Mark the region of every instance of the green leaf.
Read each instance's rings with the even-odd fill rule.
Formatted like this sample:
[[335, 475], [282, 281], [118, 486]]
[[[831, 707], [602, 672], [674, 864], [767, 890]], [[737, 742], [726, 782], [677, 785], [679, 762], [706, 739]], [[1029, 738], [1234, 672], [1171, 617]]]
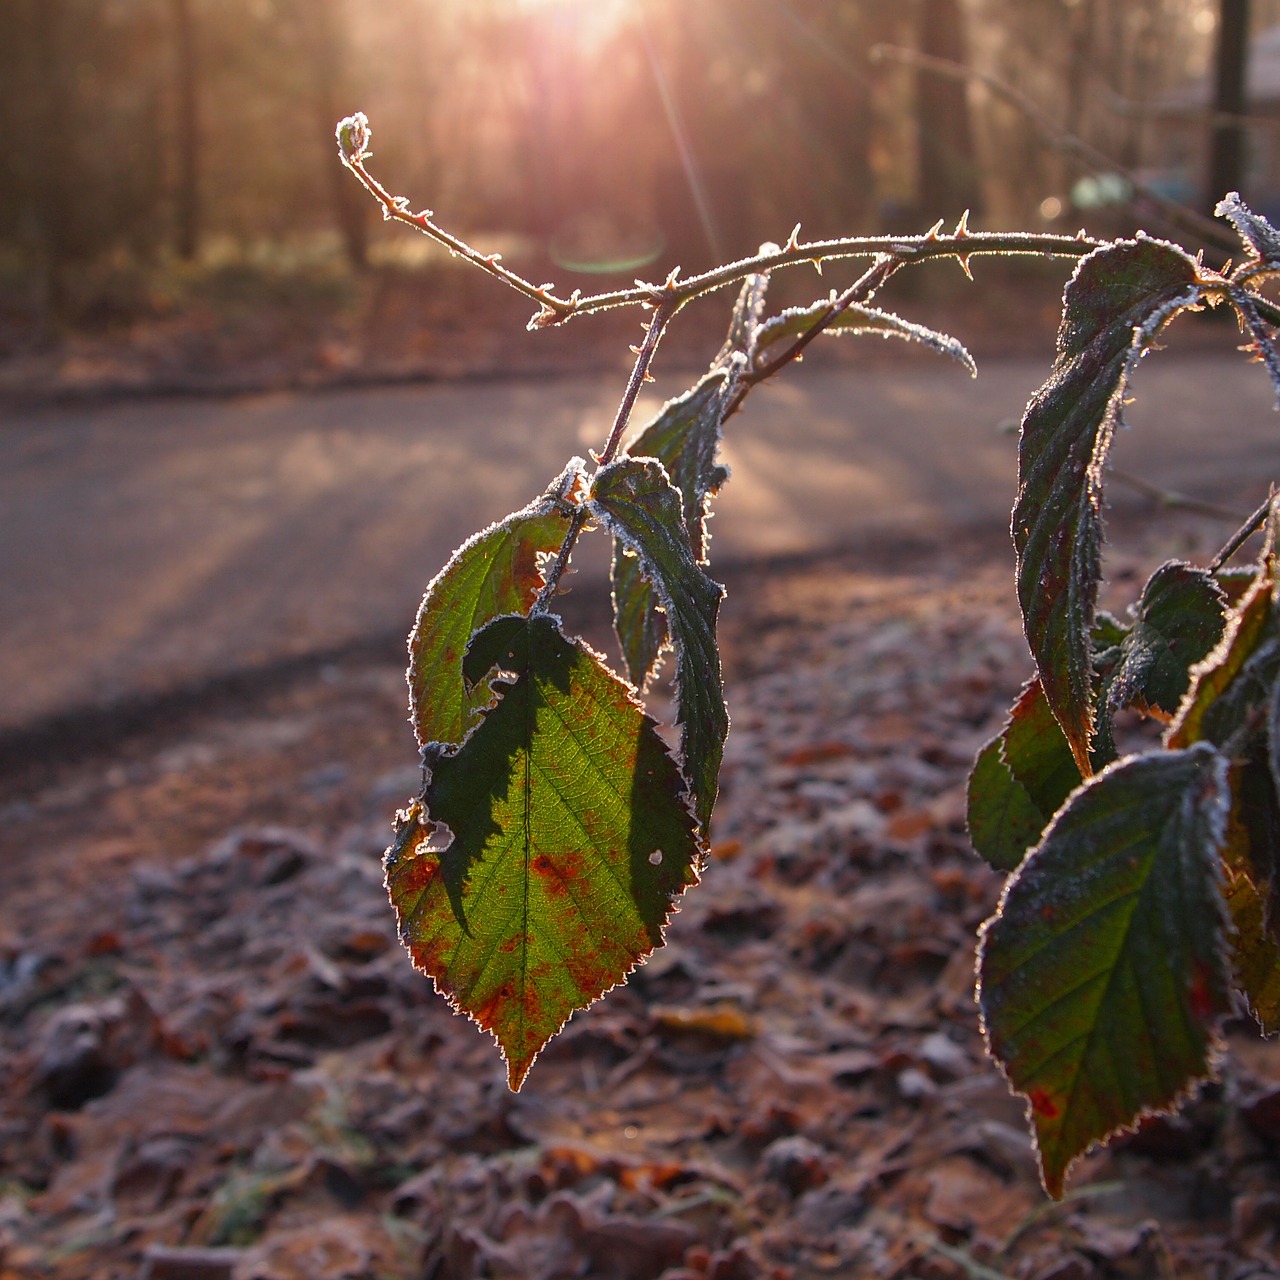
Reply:
[[1047, 820], [1001, 758], [1002, 735], [998, 735], [986, 744], [976, 759], [968, 780], [967, 817], [970, 839], [977, 853], [997, 871], [1012, 871], [1017, 867], [1028, 849], [1038, 842]]
[[[953, 337], [906, 320], [894, 314], [860, 304], [852, 304], [836, 317], [822, 332], [834, 334], [868, 334], [920, 343], [962, 364], [973, 376], [977, 376], [976, 364], [967, 349]], [[761, 327], [758, 340], [758, 350], [762, 352], [779, 342], [798, 339], [820, 322], [828, 313], [836, 296], [834, 291], [829, 300], [816, 302], [808, 306], [789, 308], [772, 317]]]
[[1130, 757], [1095, 776], [1075, 793], [1007, 886], [999, 911], [983, 928], [979, 956], [979, 1002], [989, 1049], [1017, 1091], [1028, 1098], [1046, 1190], [1059, 1198], [1070, 1163], [1091, 1146], [1136, 1123], [1150, 1111], [1171, 1108], [1210, 1068], [1210, 1054], [1219, 1019], [1231, 1008], [1223, 952], [1225, 919], [1219, 854], [1224, 838], [1229, 798], [1225, 759], [1204, 743], [1186, 750]]
[[1107, 682], [1106, 702], [1110, 711], [1130, 706], [1169, 720], [1177, 710], [1189, 686], [1191, 667], [1204, 659], [1220, 642], [1225, 624], [1225, 599], [1221, 589], [1209, 573], [1183, 562], [1170, 561], [1156, 570], [1145, 586], [1134, 612], [1134, 625], [1120, 643], [1118, 660]]
[[602, 468], [594, 478], [588, 502], [591, 511], [621, 543], [636, 554], [661, 603], [676, 656], [677, 722], [681, 725], [684, 768], [694, 797], [695, 811], [704, 833], [708, 830], [728, 726], [716, 637], [717, 614], [725, 590], [702, 571], [690, 550], [681, 515], [681, 500], [661, 464], [651, 459], [626, 458]]
[[574, 459], [548, 491], [534, 502], [467, 540], [428, 586], [409, 639], [409, 682], [411, 719], [419, 743], [462, 741], [488, 696], [486, 691], [468, 692], [462, 680], [462, 658], [473, 633], [497, 615], [527, 611], [544, 582], [539, 557], [557, 552], [568, 528], [568, 495], [582, 473], [581, 459]]
[[1102, 473], [1133, 367], [1160, 327], [1198, 297], [1196, 263], [1180, 249], [1160, 241], [1142, 238], [1102, 247], [1081, 260], [1066, 290], [1055, 365], [1046, 383], [1030, 401], [1022, 422], [1019, 455], [1019, 488], [1013, 515], [1019, 595], [1026, 635], [1050, 703], [1084, 774], [1091, 772], [1089, 754], [1094, 728], [1094, 689], [1090, 637], [1100, 573]]
[[495, 701], [460, 748], [441, 748], [429, 756], [430, 780], [422, 801], [403, 813], [385, 863], [387, 885], [409, 954], [453, 1005], [495, 1036], [507, 1062], [510, 1087], [518, 1090], [539, 1051], [575, 1010], [585, 1007], [620, 981], [658, 945], [678, 894], [696, 881], [699, 850], [681, 776], [655, 729], [623, 683], [582, 643], [565, 638], [553, 617], [500, 617], [479, 633], [466, 658], [468, 679], [477, 680], [491, 661], [501, 672], [490, 684]]
[[982, 749], [970, 777], [968, 792], [968, 820], [971, 839], [977, 852], [997, 870], [1015, 870], [1027, 851], [1039, 841], [1046, 825], [1073, 789], [1082, 782], [1070, 748], [1047, 703], [1039, 681], [1031, 681], [1020, 695], [1002, 732]]
[[[713, 368], [691, 390], [668, 402], [630, 444], [626, 453], [633, 458], [653, 458], [660, 462], [680, 494], [682, 517], [694, 559], [705, 564], [709, 538], [706, 527], [708, 501], [729, 475], [717, 461], [722, 419], [735, 380], [733, 370]], [[642, 689], [655, 669], [667, 637], [667, 625], [659, 610], [659, 599], [645, 575], [642, 565], [622, 540], [615, 542], [613, 569], [615, 626], [629, 678]]]

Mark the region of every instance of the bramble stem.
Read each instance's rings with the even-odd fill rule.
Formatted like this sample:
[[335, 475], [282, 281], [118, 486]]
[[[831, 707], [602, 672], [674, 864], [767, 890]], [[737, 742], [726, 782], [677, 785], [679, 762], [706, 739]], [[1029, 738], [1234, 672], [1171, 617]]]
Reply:
[[[649, 377], [649, 370], [666, 325], [683, 304], [672, 293], [659, 305], [647, 327], [644, 341], [636, 351], [636, 360], [603, 452], [593, 455], [598, 471], [615, 459], [641, 387]], [[542, 612], [558, 590], [559, 581], [567, 567], [574, 547], [587, 521], [586, 507], [577, 507], [555, 560], [546, 574], [544, 584], [533, 607], [533, 612]]]
[[577, 289], [567, 298], [556, 295], [551, 284], [536, 285], [502, 265], [498, 255], [481, 253], [436, 223], [430, 211], [411, 212], [407, 198], [393, 196], [368, 170], [364, 162], [368, 152], [357, 146], [349, 150], [342, 142], [344, 128], [355, 116], [339, 125], [339, 151], [343, 163], [381, 204], [385, 217], [414, 227], [462, 258], [499, 279], [541, 307], [529, 323], [529, 329], [552, 327], [579, 316], [621, 306], [648, 305], [658, 310], [670, 299], [676, 309], [693, 298], [731, 285], [760, 272], [835, 259], [863, 257], [891, 258], [902, 264], [949, 256], [965, 259], [974, 254], [1080, 258], [1106, 243], [1081, 233], [1073, 236], [1039, 233], [971, 232], [962, 221], [952, 234], [940, 234], [941, 223], [927, 234], [909, 237], [878, 236], [835, 239], [800, 243], [795, 233], [782, 248], [731, 263], [682, 280], [674, 272], [663, 285], [637, 281], [635, 287], [582, 297]]
[[1261, 529], [1273, 504], [1275, 497], [1273, 492], [1251, 515], [1245, 523], [1236, 531], [1210, 563], [1207, 572], [1216, 573], [1226, 564], [1252, 535]]
[[608, 465], [616, 455], [640, 390], [646, 380], [650, 377], [649, 372], [658, 344], [667, 325], [683, 303], [674, 299], [674, 294], [659, 305], [646, 328], [646, 336], [640, 348], [636, 350], [636, 360], [604, 450], [596, 458], [599, 468]]
[[744, 376], [743, 383], [751, 386], [768, 379], [789, 363], [799, 358], [810, 343], [852, 305], [868, 301], [904, 263], [898, 256], [885, 256], [880, 258], [857, 280], [832, 302], [817, 322], [800, 336], [793, 345], [762, 367]]

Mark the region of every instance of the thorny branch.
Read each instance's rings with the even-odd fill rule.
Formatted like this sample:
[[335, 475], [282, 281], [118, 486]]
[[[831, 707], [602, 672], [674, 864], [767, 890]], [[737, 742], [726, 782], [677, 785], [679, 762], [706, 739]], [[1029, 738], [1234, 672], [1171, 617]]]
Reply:
[[656, 309], [671, 301], [676, 309], [694, 298], [738, 282], [751, 275], [781, 268], [845, 258], [872, 257], [890, 259], [898, 265], [951, 256], [966, 262], [971, 255], [1019, 255], [1081, 258], [1104, 243], [1085, 234], [970, 232], [963, 218], [953, 233], [943, 234], [941, 221], [926, 234], [908, 237], [876, 236], [800, 242], [797, 227], [783, 247], [682, 279], [674, 271], [662, 285], [638, 280], [632, 288], [585, 296], [577, 289], [568, 298], [557, 295], [551, 283], [535, 284], [502, 265], [499, 254], [482, 254], [436, 223], [431, 210], [412, 211], [406, 197], [393, 196], [366, 168], [370, 128], [362, 112], [341, 121], [336, 133], [342, 162], [378, 201], [386, 218], [408, 224], [538, 304], [540, 309], [529, 322], [529, 329], [554, 327], [578, 316], [621, 306], [648, 306]]

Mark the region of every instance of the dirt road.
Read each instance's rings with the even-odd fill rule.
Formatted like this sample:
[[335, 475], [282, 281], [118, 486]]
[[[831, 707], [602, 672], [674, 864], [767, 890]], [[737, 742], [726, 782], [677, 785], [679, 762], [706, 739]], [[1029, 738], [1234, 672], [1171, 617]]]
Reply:
[[[95, 708], [409, 626], [423, 588], [461, 538], [527, 502], [559, 471], [568, 456], [602, 444], [620, 388], [614, 380], [582, 378], [205, 400], [144, 401], [11, 413], [0, 431], [0, 732], [85, 706]], [[714, 553], [718, 562], [946, 537], [950, 529], [1006, 525], [1015, 477], [1015, 437], [1005, 429], [1046, 374], [1045, 361], [987, 361], [975, 383], [960, 368], [924, 358], [890, 368], [806, 367], [759, 391], [730, 426], [725, 452], [735, 474], [717, 506]], [[1116, 465], [1154, 482], [1248, 511], [1280, 472], [1280, 427], [1267, 378], [1230, 355], [1166, 353], [1140, 370], [1131, 421], [1115, 452]], [[603, 544], [582, 557], [579, 590], [605, 575]], [[672, 381], [647, 398], [636, 421], [680, 387]], [[1142, 500], [1112, 486], [1116, 506]]]

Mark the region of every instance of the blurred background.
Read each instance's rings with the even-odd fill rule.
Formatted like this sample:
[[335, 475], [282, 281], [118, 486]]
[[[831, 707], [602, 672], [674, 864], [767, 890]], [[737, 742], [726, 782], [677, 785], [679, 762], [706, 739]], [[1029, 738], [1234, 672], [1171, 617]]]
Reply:
[[[388, 225], [335, 158], [333, 123], [358, 108], [374, 123], [374, 173], [453, 230], [523, 271], [567, 288], [700, 268], [785, 237], [798, 220], [807, 236], [918, 230], [971, 209], [973, 226], [1164, 231], [1132, 189], [1132, 176], [1201, 209], [1210, 207], [1210, 136], [1225, 121], [1215, 60], [1224, 21], [1244, 22], [1252, 39], [1235, 166], [1247, 196], [1265, 210], [1280, 211], [1280, 0], [599, 0], [0, 0], [0, 111], [0, 386], [56, 381], [213, 379], [305, 365], [321, 372], [485, 369], [511, 353], [486, 347], [467, 322], [480, 288], [425, 239]], [[1028, 96], [1050, 120], [1115, 161], [1110, 173], [1047, 144], [1027, 117], [978, 82], [967, 85], [868, 57], [880, 41], [969, 64]], [[505, 298], [519, 327], [527, 307]]]

